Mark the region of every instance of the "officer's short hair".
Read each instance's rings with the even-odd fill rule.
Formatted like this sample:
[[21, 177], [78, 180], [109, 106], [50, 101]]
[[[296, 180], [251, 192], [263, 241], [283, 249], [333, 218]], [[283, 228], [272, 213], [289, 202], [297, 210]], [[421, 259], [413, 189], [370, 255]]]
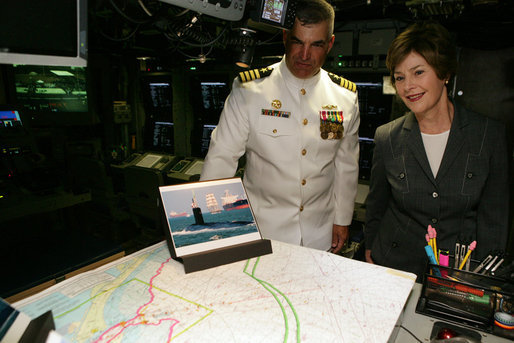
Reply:
[[334, 8], [325, 0], [298, 0], [296, 7], [296, 18], [303, 24], [301, 25], [316, 24], [325, 21], [327, 21], [329, 25], [329, 37], [331, 37], [333, 33], [335, 14]]

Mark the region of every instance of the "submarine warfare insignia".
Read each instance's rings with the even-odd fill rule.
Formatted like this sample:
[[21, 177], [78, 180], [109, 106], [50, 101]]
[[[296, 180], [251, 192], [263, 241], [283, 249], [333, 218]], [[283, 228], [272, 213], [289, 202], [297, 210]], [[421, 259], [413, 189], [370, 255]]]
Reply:
[[318, 113], [320, 113], [320, 134], [322, 139], [326, 140], [341, 139], [343, 136], [344, 129], [343, 124], [343, 111], [322, 110]]
[[350, 81], [335, 74], [329, 72], [328, 74], [332, 81], [340, 86], [345, 88], [353, 92], [356, 92], [357, 90], [356, 84]]
[[271, 106], [276, 109], [280, 109], [282, 105], [280, 100], [275, 99], [275, 100], [272, 101]]
[[337, 109], [337, 105], [331, 105], [330, 104], [322, 106], [322, 109], [327, 110], [332, 110]]
[[238, 78], [240, 82], [244, 83], [250, 81], [251, 81], [265, 77], [266, 77], [272, 74], [273, 68], [271, 68], [267, 67], [267, 68], [256, 69], [240, 72]]

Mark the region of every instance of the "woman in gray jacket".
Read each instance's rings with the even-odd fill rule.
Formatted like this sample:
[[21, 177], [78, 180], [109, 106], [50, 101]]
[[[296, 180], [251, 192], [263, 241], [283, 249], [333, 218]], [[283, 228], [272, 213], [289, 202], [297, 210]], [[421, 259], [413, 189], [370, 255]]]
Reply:
[[369, 194], [367, 199], [365, 232], [367, 261], [417, 274], [420, 282], [428, 260], [424, 247], [427, 243], [425, 236], [429, 224], [437, 230], [437, 247], [452, 252], [456, 242], [469, 244], [475, 239], [478, 245], [471, 258], [480, 259], [493, 249], [505, 249], [508, 232], [508, 159], [504, 126], [495, 120], [467, 110], [449, 98], [447, 90], [447, 82], [454, 74], [457, 67], [456, 54], [449, 32], [442, 26], [432, 21], [412, 25], [394, 39], [389, 49], [386, 62], [398, 95], [410, 110], [406, 115], [378, 128], [375, 135], [375, 144]]

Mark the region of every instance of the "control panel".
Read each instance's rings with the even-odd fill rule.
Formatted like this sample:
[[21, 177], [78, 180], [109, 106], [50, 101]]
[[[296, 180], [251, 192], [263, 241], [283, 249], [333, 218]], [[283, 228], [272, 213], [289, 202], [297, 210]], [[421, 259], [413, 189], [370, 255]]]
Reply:
[[240, 20], [243, 16], [246, 3], [246, 0], [159, 0], [159, 1], [181, 7], [189, 9], [224, 20], [235, 21]]
[[199, 158], [192, 157], [188, 157], [183, 159], [178, 162], [168, 171], [167, 175], [168, 183], [171, 184], [186, 182], [198, 181], [203, 167], [204, 160]]

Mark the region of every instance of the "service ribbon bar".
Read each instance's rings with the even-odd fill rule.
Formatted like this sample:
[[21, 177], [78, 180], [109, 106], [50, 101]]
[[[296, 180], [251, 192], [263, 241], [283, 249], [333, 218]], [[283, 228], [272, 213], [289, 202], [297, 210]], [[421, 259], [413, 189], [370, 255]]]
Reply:
[[273, 116], [278, 117], [289, 118], [290, 116], [290, 112], [276, 110], [266, 109], [262, 109], [262, 115]]
[[343, 121], [343, 111], [328, 111], [322, 110], [324, 111], [320, 111], [320, 119], [324, 121], [340, 123], [344, 122]]

